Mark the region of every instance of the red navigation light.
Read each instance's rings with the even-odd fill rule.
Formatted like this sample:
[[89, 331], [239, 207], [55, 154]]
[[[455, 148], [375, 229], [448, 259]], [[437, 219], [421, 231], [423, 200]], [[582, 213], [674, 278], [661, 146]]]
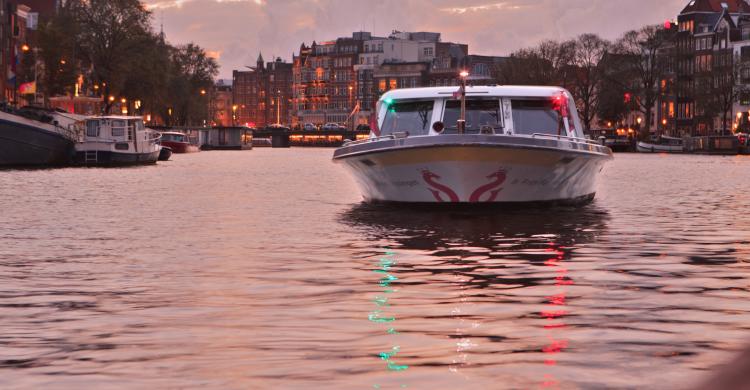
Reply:
[[553, 97], [552, 102], [553, 109], [558, 112], [559, 112], [562, 117], [567, 118], [569, 114], [568, 113], [568, 103], [566, 97], [564, 93], [561, 93]]
[[626, 103], [630, 103], [632, 98], [631, 94], [629, 93], [625, 93], [624, 96], [624, 102]]
[[668, 30], [671, 29], [672, 25], [671, 21], [667, 20], [666, 20], [664, 24], [664, 28]]

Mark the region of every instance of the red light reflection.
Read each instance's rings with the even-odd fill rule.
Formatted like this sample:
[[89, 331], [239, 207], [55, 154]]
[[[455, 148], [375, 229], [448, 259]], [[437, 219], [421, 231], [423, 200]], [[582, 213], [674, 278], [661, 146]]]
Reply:
[[[568, 348], [569, 340], [555, 337], [558, 332], [567, 326], [563, 320], [570, 312], [564, 308], [567, 306], [567, 299], [565, 286], [573, 285], [573, 281], [569, 276], [569, 270], [561, 265], [565, 258], [565, 254], [556, 243], [550, 243], [550, 247], [546, 251], [550, 253], [550, 258], [544, 262], [545, 266], [553, 268], [555, 272], [554, 285], [558, 291], [554, 294], [546, 297], [546, 303], [548, 307], [540, 313], [541, 317], [545, 319], [545, 323], [543, 327], [548, 333], [547, 335], [549, 339], [548, 343], [542, 348], [542, 352], [548, 356], [543, 363], [548, 366], [557, 366], [557, 361], [555, 356], [563, 352]], [[552, 374], [545, 374], [540, 387], [547, 388], [559, 388], [559, 382]]]

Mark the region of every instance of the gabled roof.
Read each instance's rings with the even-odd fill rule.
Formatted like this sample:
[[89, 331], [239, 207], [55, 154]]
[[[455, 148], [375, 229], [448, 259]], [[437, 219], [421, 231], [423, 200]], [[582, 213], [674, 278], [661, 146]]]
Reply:
[[726, 4], [728, 12], [731, 13], [750, 12], [750, 4], [748, 4], [746, 0], [691, 0], [682, 11], [681, 14], [696, 12], [722, 12], [724, 8], [722, 4]]

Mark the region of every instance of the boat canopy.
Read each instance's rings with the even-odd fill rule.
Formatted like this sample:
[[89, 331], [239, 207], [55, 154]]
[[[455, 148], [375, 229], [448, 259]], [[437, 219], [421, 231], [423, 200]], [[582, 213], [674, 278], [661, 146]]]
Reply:
[[[477, 134], [533, 135], [539, 133], [580, 138], [584, 138], [582, 126], [571, 94], [563, 88], [553, 87], [503, 86], [499, 87], [466, 87], [466, 134]], [[460, 117], [460, 101], [458, 96], [458, 87], [438, 87], [395, 90], [385, 93], [378, 103], [378, 126], [380, 133], [373, 136], [405, 133], [410, 136], [423, 135], [454, 134], [458, 132], [457, 122]], [[441, 122], [437, 131], [435, 127], [436, 122]]]

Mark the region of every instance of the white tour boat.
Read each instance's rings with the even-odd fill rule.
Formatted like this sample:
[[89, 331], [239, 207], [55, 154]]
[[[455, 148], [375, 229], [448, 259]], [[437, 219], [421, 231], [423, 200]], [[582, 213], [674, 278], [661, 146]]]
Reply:
[[343, 164], [353, 175], [366, 200], [425, 203], [471, 203], [480, 202], [509, 203], [544, 202], [579, 204], [593, 200], [596, 190], [596, 179], [606, 162], [612, 159], [612, 150], [585, 138], [572, 96], [565, 89], [554, 87], [478, 86], [471, 87], [443, 87], [394, 90], [383, 95], [377, 105], [377, 120], [369, 139], [346, 143], [334, 152], [333, 161]]
[[76, 144], [76, 163], [84, 165], [129, 165], [152, 164], [157, 162], [162, 146], [158, 143], [160, 134], [146, 127], [141, 117], [123, 116], [102, 116], [86, 118], [83, 139]]

